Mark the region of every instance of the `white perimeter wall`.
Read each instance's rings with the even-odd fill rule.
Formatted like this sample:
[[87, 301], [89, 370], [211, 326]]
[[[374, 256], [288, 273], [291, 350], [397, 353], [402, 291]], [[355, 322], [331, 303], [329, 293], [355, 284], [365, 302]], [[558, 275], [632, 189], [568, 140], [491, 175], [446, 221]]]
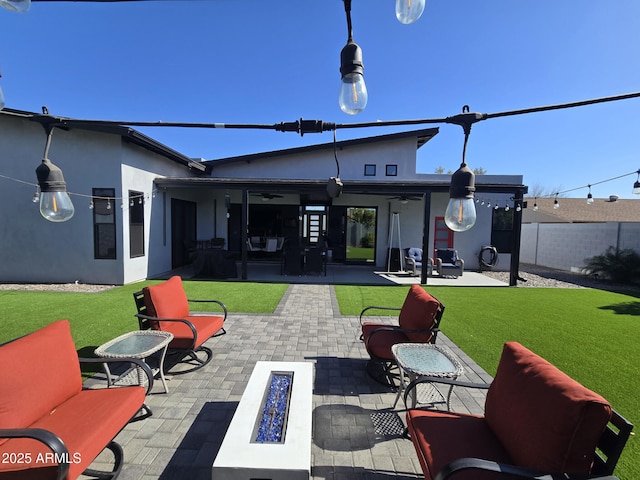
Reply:
[[522, 228], [521, 251], [520, 262], [534, 264], [569, 271], [573, 268], [583, 268], [586, 259], [604, 253], [610, 245], [622, 249], [632, 249], [640, 252], [640, 223], [629, 223], [610, 222], [606, 223], [572, 224], [523, 224]]

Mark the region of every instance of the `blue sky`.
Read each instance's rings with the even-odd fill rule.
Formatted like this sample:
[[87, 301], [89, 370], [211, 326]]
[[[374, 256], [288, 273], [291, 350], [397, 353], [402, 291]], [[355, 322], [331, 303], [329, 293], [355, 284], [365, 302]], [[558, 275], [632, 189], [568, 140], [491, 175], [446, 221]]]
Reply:
[[[80, 2], [34, 2], [28, 13], [16, 14], [0, 8], [0, 81], [7, 107], [38, 112], [44, 104], [52, 115], [103, 120], [245, 123], [275, 124], [304, 118], [343, 123], [432, 118], [456, 115], [468, 104], [471, 111], [489, 113], [589, 99], [640, 91], [640, 3], [636, 0], [539, 0], [526, 2], [510, 0], [428, 0], [421, 20], [404, 26], [395, 19], [393, 0], [352, 0], [353, 34], [363, 53], [369, 100], [366, 110], [357, 116], [346, 115], [338, 108], [339, 54], [348, 37], [342, 0], [167, 0], [97, 4]], [[639, 98], [606, 104], [487, 120], [473, 125], [466, 158], [470, 168], [481, 167], [491, 174], [522, 174], [526, 185], [549, 192], [570, 190], [640, 169]], [[299, 135], [272, 131], [138, 128], [145, 133], [188, 156], [211, 159], [333, 141], [331, 133]], [[440, 133], [419, 151], [418, 171], [432, 174], [438, 166], [455, 171], [461, 162], [463, 131], [456, 125], [440, 125]], [[630, 198], [635, 175], [592, 187], [593, 196]], [[377, 135], [421, 127], [381, 128], [337, 130], [338, 140]], [[586, 197], [586, 187], [564, 196]]]

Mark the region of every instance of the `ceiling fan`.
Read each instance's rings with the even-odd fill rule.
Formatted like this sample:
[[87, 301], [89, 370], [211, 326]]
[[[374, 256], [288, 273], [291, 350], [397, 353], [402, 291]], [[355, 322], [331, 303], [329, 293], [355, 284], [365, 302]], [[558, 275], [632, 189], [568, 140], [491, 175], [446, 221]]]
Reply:
[[281, 198], [284, 196], [277, 194], [265, 193], [262, 193], [258, 194], [252, 194], [252, 196], [257, 197], [261, 197], [263, 201], [266, 201], [277, 198]]
[[402, 195], [404, 196], [401, 196], [389, 197], [389, 200], [398, 200], [402, 203], [407, 203], [410, 201], [418, 201], [422, 200], [422, 196], [421, 196]]

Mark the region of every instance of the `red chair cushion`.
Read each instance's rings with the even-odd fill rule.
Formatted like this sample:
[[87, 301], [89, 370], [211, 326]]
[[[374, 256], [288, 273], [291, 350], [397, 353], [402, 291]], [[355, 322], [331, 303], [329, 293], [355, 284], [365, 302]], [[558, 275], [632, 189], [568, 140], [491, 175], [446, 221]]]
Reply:
[[156, 285], [143, 288], [145, 304], [149, 316], [164, 318], [184, 318], [189, 315], [189, 306], [187, 297], [184, 290], [181, 277], [175, 275], [166, 281]]
[[[0, 428], [25, 428], [40, 418], [47, 415], [59, 405], [82, 390], [82, 381], [78, 357], [71, 334], [69, 322], [65, 320], [60, 320], [26, 336], [0, 347], [0, 413]], [[0, 444], [6, 440], [0, 438]]]
[[[408, 330], [431, 329], [435, 327], [435, 320], [441, 303], [428, 293], [419, 285], [412, 285], [404, 301], [399, 317], [399, 324], [400, 328]], [[426, 343], [430, 341], [433, 335], [432, 333], [409, 333], [407, 336], [411, 342], [415, 342]]]
[[548, 362], [516, 342], [505, 343], [496, 374], [487, 395], [485, 409], [485, 419], [517, 465], [549, 472], [559, 472], [575, 474], [589, 474], [597, 442], [611, 417], [611, 407], [603, 397], [589, 390]]
[[[29, 426], [31, 428], [40, 428], [53, 432], [63, 441], [69, 451], [70, 467], [67, 479], [77, 479], [104, 448], [121, 430], [143, 405], [145, 398], [145, 389], [137, 386], [81, 391]], [[19, 478], [17, 473], [5, 473], [26, 468], [30, 471], [23, 477], [28, 479], [50, 478], [51, 468], [55, 463], [49, 455], [51, 451], [38, 441], [20, 438], [9, 440], [0, 447], [0, 455], [4, 458], [10, 458], [11, 453], [28, 453], [32, 462], [26, 465], [8, 462], [0, 462], [0, 478], [5, 474], [10, 478]], [[44, 402], [44, 397], [38, 393], [39, 400]], [[14, 412], [20, 411], [14, 408]]]
[[[432, 410], [410, 409], [406, 415], [408, 429], [426, 480], [432, 480], [445, 465], [459, 458], [472, 457], [508, 463], [512, 463], [510, 457], [482, 417], [466, 414]], [[473, 470], [456, 474], [455, 478], [461, 480], [478, 480], [492, 478], [506, 479], [504, 475]]]
[[400, 343], [410, 342], [410, 339], [402, 332], [395, 330], [380, 331], [372, 336], [373, 332], [382, 327], [395, 328], [388, 324], [368, 322], [363, 322], [362, 327], [363, 340], [368, 353], [373, 357], [384, 360], [393, 360], [393, 356], [390, 348], [395, 344]]
[[168, 348], [181, 349], [198, 348], [207, 340], [219, 331], [223, 326], [223, 317], [212, 315], [193, 315], [184, 317], [187, 320], [192, 323], [196, 330], [197, 336], [195, 345], [192, 330], [184, 322], [160, 322], [160, 330], [172, 333], [174, 337], [170, 343]]

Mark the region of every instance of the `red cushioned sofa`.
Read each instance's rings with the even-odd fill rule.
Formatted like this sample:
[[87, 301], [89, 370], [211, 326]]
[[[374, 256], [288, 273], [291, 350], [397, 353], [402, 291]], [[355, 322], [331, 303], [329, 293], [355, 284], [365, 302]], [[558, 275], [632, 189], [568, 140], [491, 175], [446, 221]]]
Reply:
[[[118, 477], [122, 464], [123, 454], [121, 447], [112, 440], [133, 418], [147, 418], [151, 413], [144, 404], [147, 390], [139, 386], [84, 390], [79, 362], [108, 363], [110, 359], [78, 359], [68, 320], [60, 320], [30, 334], [0, 346], [0, 478], [13, 480], [76, 479], [83, 473], [105, 479]], [[114, 469], [109, 472], [98, 472], [87, 468], [105, 447], [113, 453]], [[131, 359], [131, 363], [145, 371], [149, 380], [149, 387], [153, 386], [153, 376], [147, 365], [139, 360]], [[121, 363], [129, 359], [117, 359]]]
[[[185, 359], [190, 367], [182, 370], [172, 370], [172, 374], [190, 372], [198, 369], [209, 363], [213, 354], [210, 348], [203, 345], [209, 338], [227, 333], [223, 327], [227, 314], [226, 306], [219, 300], [196, 300], [188, 299], [184, 290], [181, 277], [174, 276], [166, 281], [155, 285], [144, 287], [142, 291], [134, 293], [134, 297], [138, 311], [137, 316], [141, 330], [149, 329], [166, 331], [173, 334], [173, 338], [168, 347], [168, 360], [167, 371]], [[221, 311], [215, 313], [190, 311], [190, 303], [213, 303]]]
[[[360, 312], [361, 338], [370, 357], [370, 361], [367, 365], [367, 372], [376, 380], [384, 384], [396, 385], [392, 371], [395, 366], [395, 361], [391, 349], [394, 344], [401, 343], [435, 343], [439, 331], [439, 327], [445, 308], [443, 304], [427, 292], [419, 285], [412, 285], [409, 290], [401, 307], [367, 306]], [[387, 310], [399, 312], [397, 325], [375, 321], [364, 321], [363, 317], [366, 312], [371, 310]]]
[[[603, 397], [575, 381], [548, 362], [518, 343], [510, 342], [505, 344], [494, 380], [488, 387], [484, 416], [423, 409], [409, 409], [406, 415], [408, 430], [416, 450], [426, 480], [441, 480], [450, 477], [461, 480], [503, 479], [508, 475], [528, 477], [544, 473], [558, 476], [544, 478], [563, 478], [611, 475], [634, 426], [618, 414]], [[416, 385], [426, 381], [477, 388], [477, 384], [422, 376], [407, 387], [405, 400]]]

